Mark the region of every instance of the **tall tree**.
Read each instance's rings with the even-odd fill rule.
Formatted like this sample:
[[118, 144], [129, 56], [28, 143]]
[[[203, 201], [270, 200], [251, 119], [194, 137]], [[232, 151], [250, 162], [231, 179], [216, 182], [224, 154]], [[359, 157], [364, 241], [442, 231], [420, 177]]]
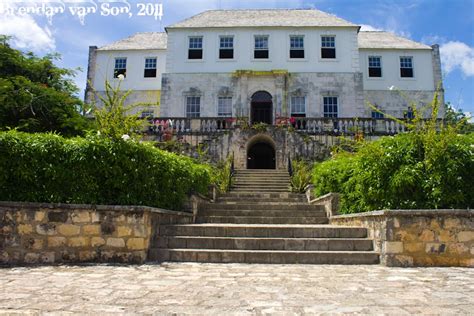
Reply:
[[457, 126], [459, 132], [464, 133], [469, 133], [474, 132], [474, 123], [471, 122], [470, 119], [462, 109], [457, 110], [453, 108], [449, 102], [445, 104], [445, 120], [447, 124], [453, 125]]
[[55, 66], [54, 61], [59, 59], [59, 55], [55, 54], [38, 57], [32, 53], [25, 53], [12, 48], [9, 44], [9, 37], [0, 35], [0, 130], [11, 129], [15, 128], [22, 131], [31, 132], [39, 132], [54, 131], [67, 136], [82, 135], [89, 124], [87, 119], [81, 115], [77, 110], [82, 107], [82, 102], [75, 94], [79, 91], [71, 78], [75, 76], [75, 71]]

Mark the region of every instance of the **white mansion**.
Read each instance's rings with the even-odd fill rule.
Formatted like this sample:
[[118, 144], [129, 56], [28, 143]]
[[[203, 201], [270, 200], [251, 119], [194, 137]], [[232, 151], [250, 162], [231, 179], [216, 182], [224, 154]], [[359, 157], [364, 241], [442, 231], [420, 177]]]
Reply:
[[[443, 102], [440, 59], [438, 45], [428, 46], [385, 32], [361, 32], [359, 26], [332, 15], [316, 10], [217, 10], [204, 12], [167, 27], [165, 33], [139, 33], [100, 48], [90, 46], [88, 78], [96, 92], [103, 93], [105, 80], [118, 83], [118, 76], [123, 74], [122, 89], [132, 91], [129, 101], [147, 103], [151, 105], [142, 109], [145, 116], [185, 119], [231, 117], [247, 118], [250, 123], [261, 122], [276, 124], [280, 118], [305, 119], [304, 128], [316, 131], [326, 125], [319, 120], [326, 118], [341, 120], [351, 118], [369, 119], [373, 121], [383, 119], [383, 115], [367, 105], [368, 101], [385, 113], [400, 119], [412, 116], [412, 101], [418, 106], [431, 102], [436, 89], [440, 88], [440, 102]], [[90, 85], [86, 91], [86, 102], [94, 98]], [[332, 127], [344, 129], [339, 123]]]

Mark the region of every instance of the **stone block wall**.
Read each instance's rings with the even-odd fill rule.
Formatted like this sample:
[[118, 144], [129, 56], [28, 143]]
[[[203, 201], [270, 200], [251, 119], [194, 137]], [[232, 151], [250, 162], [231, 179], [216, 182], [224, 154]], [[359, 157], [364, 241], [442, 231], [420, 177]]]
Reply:
[[147, 260], [150, 241], [158, 225], [176, 223], [190, 223], [192, 219], [192, 214], [170, 211], [147, 207], [113, 206], [105, 206], [62, 204], [23, 203], [11, 202], [0, 202], [0, 264], [66, 263], [87, 262], [114, 262], [141, 263]]
[[387, 210], [356, 214], [335, 216], [330, 218], [330, 223], [337, 225], [366, 227], [370, 236], [375, 242], [375, 250], [381, 252], [381, 263], [390, 266], [453, 266], [474, 267], [474, 211], [470, 210]]

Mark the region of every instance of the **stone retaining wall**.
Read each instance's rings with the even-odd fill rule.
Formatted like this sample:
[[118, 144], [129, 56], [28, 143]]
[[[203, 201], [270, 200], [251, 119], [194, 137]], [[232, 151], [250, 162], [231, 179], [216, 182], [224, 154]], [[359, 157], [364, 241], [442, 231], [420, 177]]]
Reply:
[[147, 207], [115, 206], [78, 205], [70, 204], [55, 204], [0, 202], [0, 264], [64, 263], [87, 262], [116, 262], [141, 263], [147, 260], [150, 241], [156, 233], [156, 227], [161, 224], [184, 223], [192, 223], [192, 214]]
[[390, 266], [455, 266], [474, 267], [474, 211], [470, 210], [386, 210], [355, 214], [335, 216], [330, 218], [330, 223], [336, 225], [367, 227], [369, 233], [369, 237], [374, 239], [375, 245], [375, 250], [381, 253], [381, 263]]

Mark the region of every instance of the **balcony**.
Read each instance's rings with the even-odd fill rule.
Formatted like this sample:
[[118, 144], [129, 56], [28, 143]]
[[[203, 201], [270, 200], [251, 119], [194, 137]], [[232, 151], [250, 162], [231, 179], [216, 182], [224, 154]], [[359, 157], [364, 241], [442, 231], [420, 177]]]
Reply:
[[[371, 136], [376, 136], [393, 135], [404, 132], [407, 130], [404, 124], [400, 121], [385, 118], [383, 119], [361, 118], [305, 118], [294, 117], [290, 118], [279, 118], [276, 123], [271, 127], [278, 128], [285, 128], [289, 130], [304, 134], [315, 135], [348, 135], [363, 134]], [[248, 123], [247, 118], [213, 117], [191, 118], [165, 117], [150, 119], [150, 125], [148, 129], [148, 135], [162, 136], [167, 134], [188, 135], [206, 135], [226, 132], [237, 128], [248, 129], [252, 128]]]

